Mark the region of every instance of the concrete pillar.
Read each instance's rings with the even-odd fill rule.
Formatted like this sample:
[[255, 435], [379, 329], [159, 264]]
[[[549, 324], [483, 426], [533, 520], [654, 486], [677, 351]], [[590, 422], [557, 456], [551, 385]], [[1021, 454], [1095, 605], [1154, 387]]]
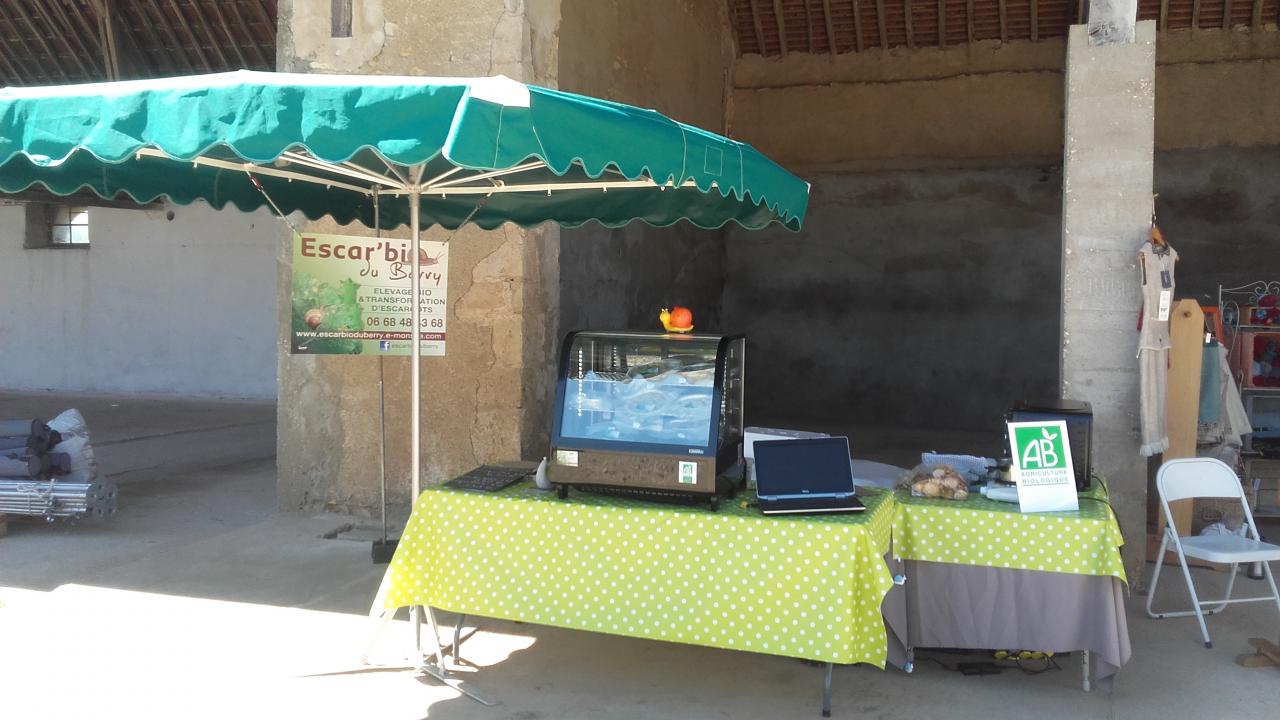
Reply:
[[1067, 45], [1063, 195], [1063, 241], [1061, 386], [1064, 397], [1092, 401], [1095, 414], [1093, 466], [1109, 478], [1113, 501], [1125, 535], [1124, 558], [1131, 583], [1139, 581], [1145, 556], [1146, 459], [1139, 456], [1138, 381], [1136, 358], [1136, 321], [1140, 301], [1135, 256], [1149, 229], [1153, 180], [1154, 96], [1156, 27], [1153, 21], [1138, 22], [1132, 41], [1099, 41], [1084, 24], [1071, 27]]
[[[488, 232], [469, 227], [454, 234], [435, 228], [424, 234], [429, 241], [450, 238], [448, 355], [422, 360], [423, 394], [422, 471], [424, 484], [439, 482], [482, 463], [522, 458], [538, 459], [545, 445], [550, 390], [552, 346], [557, 336], [559, 227], [549, 225], [527, 230], [510, 225]], [[515, 79], [555, 87], [558, 67], [559, 0], [364, 0], [354, 5], [350, 37], [333, 37], [330, 0], [280, 0], [278, 66], [281, 71], [440, 76], [478, 76], [504, 74]], [[408, 358], [289, 356], [289, 251], [280, 247], [279, 322], [278, 505], [283, 509], [327, 509], [367, 514], [378, 506], [379, 427], [377, 385], [380, 371], [386, 371], [388, 479], [392, 502], [409, 501]], [[373, 231], [360, 225], [338, 227], [328, 221], [306, 224], [313, 231], [372, 236]], [[404, 228], [388, 235], [408, 237]]]

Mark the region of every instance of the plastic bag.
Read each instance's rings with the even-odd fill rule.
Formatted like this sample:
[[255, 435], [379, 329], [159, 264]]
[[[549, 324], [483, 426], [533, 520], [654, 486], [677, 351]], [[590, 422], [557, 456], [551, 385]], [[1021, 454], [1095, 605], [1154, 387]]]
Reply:
[[910, 490], [912, 496], [917, 497], [963, 500], [969, 495], [967, 484], [963, 476], [954, 468], [946, 464], [924, 463], [905, 473], [899, 486]]

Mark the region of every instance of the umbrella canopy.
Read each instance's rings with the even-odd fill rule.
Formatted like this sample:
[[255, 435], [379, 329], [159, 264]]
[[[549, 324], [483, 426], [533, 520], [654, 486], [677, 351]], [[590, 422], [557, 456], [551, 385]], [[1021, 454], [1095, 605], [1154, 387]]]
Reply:
[[593, 220], [614, 228], [636, 219], [664, 227], [682, 219], [709, 229], [734, 221], [750, 229], [776, 222], [798, 231], [807, 206], [809, 186], [747, 145], [674, 121], [654, 111], [519, 83], [502, 76], [476, 79], [285, 74], [242, 71], [223, 74], [123, 82], [0, 90], [0, 191], [16, 192], [38, 184], [61, 196], [86, 188], [107, 199], [123, 193], [142, 203], [162, 197], [183, 205], [201, 199], [218, 208], [255, 209], [266, 202], [250, 174], [284, 213], [300, 211], [312, 220], [327, 215], [342, 223], [356, 221], [389, 229], [410, 222], [409, 202], [386, 202], [386, 196], [420, 195], [421, 225], [455, 228], [468, 220], [486, 229], [510, 222], [529, 227], [549, 220], [571, 227]]

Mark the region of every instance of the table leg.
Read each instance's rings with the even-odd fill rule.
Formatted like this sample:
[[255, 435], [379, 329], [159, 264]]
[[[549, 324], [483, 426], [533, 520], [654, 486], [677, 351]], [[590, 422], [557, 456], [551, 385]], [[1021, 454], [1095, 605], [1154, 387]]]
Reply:
[[422, 651], [421, 634], [421, 608], [415, 605], [410, 608], [410, 619], [413, 630], [414, 642], [414, 650], [420, 655]]
[[1090, 654], [1088, 650], [1084, 650], [1082, 653], [1082, 688], [1084, 692], [1091, 692], [1090, 669]]
[[910, 646], [906, 648], [906, 657], [903, 669], [908, 674], [912, 673], [914, 668], [914, 647]]
[[463, 614], [459, 614], [454, 630], [453, 646], [452, 651], [455, 664], [461, 664], [462, 660], [460, 654], [461, 632], [464, 620], [467, 617]]
[[[439, 642], [438, 626], [434, 614], [433, 608], [427, 606], [422, 609], [426, 616], [429, 633], [431, 637], [429, 648], [433, 650], [437, 662], [433, 663], [424, 658], [421, 670], [432, 677], [462, 694], [486, 706], [495, 706], [497, 702], [486, 697], [470, 688], [469, 684], [456, 677], [451, 676], [444, 660], [444, 651]], [[455, 662], [457, 649], [455, 645]]]
[[832, 685], [833, 663], [827, 662], [825, 668], [822, 699], [822, 716], [826, 718], [831, 716], [831, 691]]

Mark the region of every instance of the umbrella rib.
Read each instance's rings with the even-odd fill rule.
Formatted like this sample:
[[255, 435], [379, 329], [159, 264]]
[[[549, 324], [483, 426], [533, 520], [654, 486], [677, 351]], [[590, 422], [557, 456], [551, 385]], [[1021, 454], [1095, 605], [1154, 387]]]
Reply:
[[[481, 195], [528, 192], [547, 192], [574, 190], [599, 190], [607, 192], [612, 189], [661, 189], [676, 187], [670, 182], [661, 185], [651, 180], [632, 180], [615, 182], [577, 182], [484, 186], [460, 186], [424, 188], [421, 194], [435, 196], [460, 195]], [[691, 179], [681, 184], [680, 188], [696, 187], [696, 183]], [[400, 195], [402, 191], [381, 190], [378, 194]]]
[[[196, 166], [203, 165], [223, 169], [235, 170], [253, 174], [277, 177], [289, 180], [296, 180], [333, 188], [339, 188], [352, 191], [364, 195], [373, 195], [376, 191], [372, 188], [367, 188], [337, 180], [310, 175], [303, 173], [282, 170], [253, 163], [243, 163], [214, 159], [201, 156], [189, 161]], [[136, 151], [135, 156], [159, 158], [176, 162], [189, 162], [174, 158], [157, 149], [151, 148], [143, 148]]]
[[400, 187], [395, 183], [387, 178], [368, 171], [359, 166], [349, 167], [330, 163], [308, 156], [299, 153], [286, 151], [280, 156], [288, 161], [320, 170], [353, 178], [385, 185], [391, 187]]
[[536, 161], [509, 168], [485, 172], [465, 177], [432, 184], [424, 185], [424, 190], [449, 187], [468, 182], [498, 177], [546, 167], [545, 163], [541, 161]]

